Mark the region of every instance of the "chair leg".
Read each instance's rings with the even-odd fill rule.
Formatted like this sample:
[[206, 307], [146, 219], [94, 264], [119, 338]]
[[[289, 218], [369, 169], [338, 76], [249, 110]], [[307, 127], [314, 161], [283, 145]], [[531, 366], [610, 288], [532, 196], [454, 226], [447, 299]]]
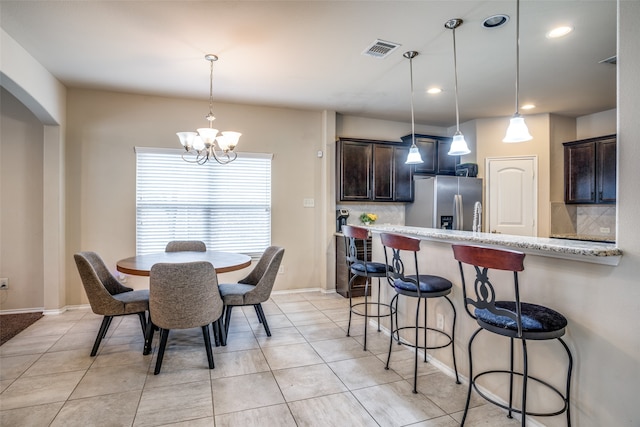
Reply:
[[363, 351], [366, 351], [367, 341], [368, 316], [368, 307], [369, 303], [368, 302], [368, 297], [370, 280], [369, 276], [365, 278], [364, 302], [364, 318], [365, 316], [364, 332]]
[[225, 320], [224, 322], [225, 334], [228, 335], [229, 327], [231, 316], [231, 314], [233, 306], [229, 305], [228, 305], [226, 306], [225, 307]]
[[222, 316], [216, 321], [216, 322], [220, 336], [220, 343], [223, 347], [227, 345], [227, 337], [223, 323]]
[[[390, 315], [390, 337], [388, 355], [385, 367], [386, 370], [390, 369], [389, 368], [390, 359], [393, 342], [394, 336], [394, 322], [393, 315]], [[397, 299], [398, 294], [397, 294], [391, 299], [390, 304], [390, 311], [393, 306], [394, 300], [395, 302], [395, 309], [397, 312], [397, 305], [398, 297]], [[396, 329], [397, 327], [397, 316], [396, 318]], [[398, 338], [399, 336], [399, 331], [398, 333]], [[398, 341], [399, 343], [399, 338]]]
[[[419, 330], [418, 325], [419, 327], [419, 319], [420, 303], [422, 298], [417, 298], [416, 314], [415, 319], [415, 345], [414, 352], [415, 350], [414, 357], [414, 370], [413, 393], [417, 395], [417, 381], [418, 359], [418, 348]], [[426, 341], [425, 343], [425, 348], [426, 346]], [[426, 347], [425, 349], [425, 354], [426, 352]]]
[[526, 399], [527, 393], [528, 371], [528, 361], [526, 344], [526, 340], [522, 338], [523, 358], [523, 368], [522, 401], [521, 424], [522, 427], [526, 427]]
[[349, 337], [350, 335], [350, 329], [352, 317], [353, 309], [352, 295], [353, 293], [352, 288], [352, 284], [353, 282], [357, 276], [354, 275], [349, 281], [348, 285], [349, 303], [350, 308], [349, 312], [349, 316], [347, 332], [346, 336]]
[[378, 279], [378, 285], [377, 304], [377, 332], [381, 332], [380, 320], [381, 308], [380, 298], [381, 286], [381, 280], [379, 276]]
[[[427, 363], [427, 333], [428, 329], [427, 328], [428, 324], [427, 322], [428, 312], [427, 307], [428, 309], [428, 302], [425, 298], [424, 304], [425, 302], [424, 313], [424, 348], [424, 362]], [[417, 345], [417, 340], [416, 343]]]
[[453, 314], [452, 330], [451, 335], [451, 341], [452, 355], [454, 370], [456, 377], [456, 385], [461, 383], [459, 379], [455, 354], [455, 337], [456, 323], [457, 313], [455, 307], [450, 299], [446, 295], [445, 297], [451, 306]]
[[211, 339], [210, 335], [209, 324], [202, 326], [202, 329], [204, 340], [207, 356], [209, 369], [214, 369], [213, 350], [212, 352], [211, 343]]
[[468, 412], [471, 397], [471, 393], [474, 383], [472, 356], [472, 346], [473, 342], [478, 334], [483, 328], [479, 328], [471, 335], [468, 346], [469, 371], [469, 383], [466, 402], [463, 416], [460, 425], [462, 427], [464, 425]]
[[154, 374], [155, 375], [159, 374], [160, 372], [163, 358], [168, 337], [169, 333], [169, 329], [162, 329], [161, 327], [160, 331], [161, 337], [160, 342]]
[[259, 314], [258, 318], [261, 318], [261, 323], [262, 323], [266, 333], [269, 338], [271, 335], [271, 333], [262, 307], [260, 303], [254, 306]]
[[570, 407], [570, 389], [572, 370], [573, 363], [573, 359], [570, 350], [564, 341], [560, 338], [557, 339], [563, 346], [567, 353], [569, 362], [567, 374], [567, 382], [565, 398], [567, 418], [567, 426], [569, 427], [571, 426]]
[[146, 333], [146, 322], [147, 324], [146, 316], [145, 312], [138, 313], [143, 335], [147, 334]]
[[513, 392], [514, 370], [514, 339], [510, 337], [510, 362], [509, 395], [509, 403], [508, 418], [513, 418], [512, 414], [513, 402]]
[[217, 348], [221, 345], [221, 341], [220, 337], [221, 335], [218, 322], [217, 320], [211, 323], [211, 324], [213, 332], [214, 344]]
[[109, 327], [111, 323], [112, 316], [104, 316], [101, 326], [99, 330], [91, 352], [89, 356], [95, 356], [102, 340], [106, 334]]
[[150, 318], [147, 323], [147, 327], [145, 335], [145, 342], [144, 346], [143, 355], [147, 355], [150, 354], [152, 346], [153, 334], [154, 334], [155, 326], [152, 322]]
[[260, 323], [262, 323], [262, 317], [261, 319], [260, 314], [257, 307], [257, 306], [254, 305], [254, 308], [256, 312], [259, 322]]

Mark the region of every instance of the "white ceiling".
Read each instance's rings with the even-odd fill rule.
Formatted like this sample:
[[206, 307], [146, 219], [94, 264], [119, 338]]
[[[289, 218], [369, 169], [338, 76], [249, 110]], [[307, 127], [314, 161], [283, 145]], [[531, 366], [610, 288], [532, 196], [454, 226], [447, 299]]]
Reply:
[[[321, 1], [136, 1], [58, 0], [36, 1], [0, 1], [0, 22], [3, 29], [67, 87], [93, 88], [126, 92], [207, 99], [209, 87], [209, 64], [203, 56], [212, 52], [221, 58], [214, 65], [214, 113], [216, 101], [300, 108], [335, 110], [339, 113], [408, 122], [410, 118], [409, 63], [401, 54], [411, 49], [421, 54], [413, 60], [415, 116], [418, 123], [445, 126], [455, 125], [452, 33], [443, 26], [449, 18], [463, 18], [464, 24], [456, 30], [460, 114], [462, 122], [476, 118], [512, 115], [515, 109], [515, 1]], [[568, 116], [580, 116], [616, 107], [616, 65], [597, 63], [616, 54], [616, 0], [579, 1], [522, 0], [520, 18], [520, 102], [537, 104], [537, 108], [524, 114], [553, 113]], [[360, 54], [377, 38], [403, 45], [385, 59], [375, 59]], [[506, 26], [490, 30], [480, 27], [483, 19], [498, 12], [512, 16]], [[545, 32], [559, 24], [574, 26], [574, 31], [563, 39], [546, 39]], [[441, 86], [445, 91], [438, 95], [426, 95], [429, 86]]]

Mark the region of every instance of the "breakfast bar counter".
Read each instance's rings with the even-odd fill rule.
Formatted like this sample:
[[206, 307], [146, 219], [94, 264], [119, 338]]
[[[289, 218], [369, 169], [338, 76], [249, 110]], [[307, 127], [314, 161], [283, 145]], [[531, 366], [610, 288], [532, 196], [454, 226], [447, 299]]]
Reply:
[[623, 252], [613, 243], [593, 242], [589, 241], [531, 237], [499, 234], [427, 228], [407, 226], [389, 225], [373, 225], [368, 227], [373, 232], [380, 232], [404, 234], [409, 235], [425, 240], [454, 243], [463, 243], [502, 247], [521, 251], [528, 254], [567, 259], [578, 261], [609, 265], [618, 265]]
[[[454, 342], [458, 370], [463, 382], [467, 381], [469, 370], [467, 347], [469, 339], [477, 328], [477, 323], [467, 314], [464, 306], [459, 266], [453, 255], [452, 244], [468, 244], [517, 250], [525, 253], [524, 270], [519, 276], [520, 291], [524, 301], [549, 307], [563, 314], [568, 320], [566, 340], [576, 362], [572, 379], [572, 393], [571, 411], [581, 421], [589, 418], [585, 409], [597, 403], [578, 399], [577, 390], [585, 387], [596, 389], [603, 381], [601, 377], [602, 358], [610, 353], [609, 336], [618, 332], [616, 324], [609, 329], [603, 328], [597, 319], [608, 319], [620, 310], [621, 305], [634, 306], [623, 300], [605, 297], [613, 287], [609, 277], [626, 264], [621, 249], [614, 244], [546, 238], [539, 238], [403, 226], [375, 224], [367, 227], [371, 232], [372, 261], [385, 262], [385, 255], [380, 233], [393, 233], [415, 237], [421, 239], [420, 250], [417, 254], [421, 273], [443, 277], [454, 283], [450, 297], [457, 311]], [[560, 379], [566, 371], [566, 353], [560, 347], [535, 343], [538, 348], [529, 355], [529, 362], [538, 371]], [[508, 366], [508, 357], [499, 359], [498, 354], [502, 354], [509, 341], [489, 334], [482, 334], [477, 345], [479, 358], [473, 362], [479, 370]], [[451, 314], [449, 306], [439, 301], [430, 301], [427, 316], [429, 325], [438, 325], [439, 317], [447, 332], [451, 330]], [[429, 351], [430, 362], [443, 373], [454, 376], [452, 355], [449, 348]], [[532, 408], [552, 409], [559, 405], [552, 393], [534, 393], [530, 395]], [[488, 393], [503, 401], [508, 401], [508, 393], [499, 379], [487, 378], [482, 387]], [[398, 308], [398, 323], [406, 325], [415, 321], [415, 304], [405, 301]], [[491, 277], [495, 285], [512, 284], [513, 278], [509, 272], [493, 271]], [[372, 297], [388, 302], [396, 294], [391, 286], [382, 286], [379, 297], [375, 285]], [[549, 417], [538, 421], [550, 426], [566, 425], [564, 417]], [[380, 323], [387, 332], [390, 325], [386, 319]], [[410, 336], [403, 336], [410, 342], [415, 339]], [[624, 363], [618, 359], [612, 366]], [[452, 387], [458, 387], [451, 378]]]

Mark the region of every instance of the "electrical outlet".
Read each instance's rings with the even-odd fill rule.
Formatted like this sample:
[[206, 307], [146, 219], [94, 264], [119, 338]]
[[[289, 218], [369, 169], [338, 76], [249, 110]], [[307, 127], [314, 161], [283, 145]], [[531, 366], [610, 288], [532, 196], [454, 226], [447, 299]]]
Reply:
[[443, 314], [438, 313], [437, 316], [437, 326], [436, 324], [437, 329], [442, 330], [444, 330], [444, 318]]
[[284, 266], [280, 266], [278, 272], [280, 274], [285, 274], [285, 268]]
[[610, 233], [610, 228], [608, 227], [600, 227], [600, 233], [606, 233], [604, 234]]
[[0, 278], [0, 290], [5, 290], [9, 288], [9, 279], [7, 278]]

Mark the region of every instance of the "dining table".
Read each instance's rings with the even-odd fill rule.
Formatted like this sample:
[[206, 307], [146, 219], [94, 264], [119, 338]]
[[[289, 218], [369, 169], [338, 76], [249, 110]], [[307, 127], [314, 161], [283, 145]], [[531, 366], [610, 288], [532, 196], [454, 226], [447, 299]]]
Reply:
[[214, 267], [216, 273], [224, 273], [242, 269], [251, 265], [251, 258], [247, 255], [237, 253], [221, 251], [212, 251], [208, 250], [205, 252], [187, 251], [175, 252], [162, 252], [137, 255], [117, 261], [116, 267], [119, 272], [126, 274], [140, 276], [148, 276], [153, 265], [159, 263], [182, 263], [198, 261], [209, 261]]

